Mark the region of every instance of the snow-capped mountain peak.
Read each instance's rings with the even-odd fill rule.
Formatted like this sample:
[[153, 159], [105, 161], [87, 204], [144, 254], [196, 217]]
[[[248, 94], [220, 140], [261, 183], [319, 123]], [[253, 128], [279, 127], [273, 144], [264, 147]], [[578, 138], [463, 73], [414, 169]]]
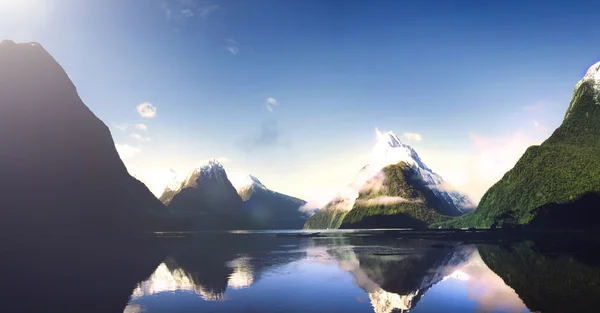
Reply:
[[377, 136], [377, 142], [373, 148], [370, 165], [373, 170], [378, 171], [382, 168], [388, 165], [395, 164], [402, 161], [420, 168], [428, 169], [416, 152], [411, 146], [403, 143], [397, 135], [390, 131], [382, 134], [378, 129], [376, 130]]
[[260, 181], [259, 179], [252, 175], [248, 174], [241, 177], [234, 179], [232, 179], [232, 182], [238, 191], [244, 190], [252, 187], [257, 188], [263, 189], [267, 189]]
[[600, 86], [600, 62], [597, 62], [588, 69], [588, 70], [581, 81], [588, 80], [594, 80], [596, 84], [597, 88], [598, 87]]
[[370, 181], [374, 184], [374, 180], [382, 181], [383, 177], [381, 171], [384, 167], [402, 162], [408, 163], [414, 169], [428, 186], [439, 198], [448, 200], [455, 205], [458, 210], [465, 212], [472, 210], [474, 207], [473, 203], [465, 196], [449, 187], [442, 177], [425, 165], [415, 150], [410, 146], [402, 142], [399, 137], [390, 131], [383, 133], [376, 129], [377, 141], [372, 151], [370, 163], [362, 168], [356, 177], [354, 182], [340, 191], [334, 200], [339, 203], [335, 206], [339, 209], [348, 211], [352, 208], [361, 188]]
[[223, 173], [225, 172], [223, 165], [218, 161], [215, 159], [209, 159], [200, 166], [199, 170], [201, 174], [202, 177], [206, 177], [219, 176]]
[[210, 159], [200, 164], [200, 166], [195, 168], [191, 173], [186, 176], [182, 176], [176, 175], [176, 176], [171, 183], [167, 185], [166, 190], [171, 190], [175, 191], [184, 189], [186, 187], [192, 186], [196, 184], [200, 180], [212, 179], [216, 180], [219, 184], [223, 184], [227, 180], [227, 176], [225, 170], [223, 166], [220, 162], [215, 159]]

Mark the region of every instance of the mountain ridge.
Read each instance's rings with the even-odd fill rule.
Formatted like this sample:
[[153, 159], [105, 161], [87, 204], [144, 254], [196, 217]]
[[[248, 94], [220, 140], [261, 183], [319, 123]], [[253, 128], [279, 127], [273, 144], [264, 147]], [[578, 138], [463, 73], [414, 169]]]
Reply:
[[[477, 209], [471, 213], [440, 225], [447, 227], [451, 226], [468, 227], [513, 227], [519, 225], [527, 225], [546, 210], [556, 210], [560, 204], [573, 204], [587, 193], [600, 193], [600, 163], [597, 156], [600, 155], [600, 61], [590, 67], [584, 76], [575, 86], [572, 98], [562, 123], [543, 143], [529, 147], [512, 169], [506, 172], [501, 179], [488, 189], [482, 198]], [[587, 205], [587, 210], [577, 205], [577, 216], [569, 216], [568, 225], [589, 225], [586, 216], [592, 217], [594, 208], [590, 201], [584, 201]], [[538, 228], [546, 227], [539, 220], [534, 225]], [[548, 226], [551, 221], [546, 221]]]
[[104, 232], [120, 233], [153, 228], [160, 219], [168, 216], [168, 212], [144, 184], [130, 175], [116, 150], [109, 128], [87, 107], [79, 96], [75, 86], [59, 63], [38, 43], [17, 43], [7, 40], [0, 42], [0, 93], [3, 97], [0, 112], [0, 212], [3, 217], [0, 223], [3, 231], [18, 231], [33, 229], [40, 233], [53, 228], [63, 231]]
[[[412, 175], [418, 176], [437, 197], [451, 203], [462, 214], [471, 210], [474, 206], [467, 196], [451, 188], [447, 188], [447, 184], [443, 178], [428, 167], [421, 159], [416, 151], [409, 145], [402, 143], [398, 136], [391, 132], [382, 133], [376, 130], [378, 140], [373, 149], [370, 163], [360, 169], [354, 181], [345, 188], [333, 199], [309, 218], [304, 228], [311, 229], [339, 228], [343, 224], [348, 213], [355, 208], [360, 209], [356, 204], [356, 200], [360, 197], [362, 189], [371, 181], [380, 174], [384, 168], [401, 163], [415, 170]], [[384, 179], [382, 176], [377, 183], [381, 184]]]

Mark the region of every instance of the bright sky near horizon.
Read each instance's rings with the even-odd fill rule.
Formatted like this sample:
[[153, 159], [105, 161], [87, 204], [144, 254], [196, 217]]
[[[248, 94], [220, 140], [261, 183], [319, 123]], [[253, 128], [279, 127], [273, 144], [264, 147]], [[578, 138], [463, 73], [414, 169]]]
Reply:
[[221, 160], [233, 181], [246, 172], [259, 178], [268, 188], [308, 200], [324, 201], [350, 182], [367, 161], [376, 137], [375, 128], [396, 133], [415, 148], [426, 164], [476, 200], [510, 168], [529, 145], [541, 143], [561, 123], [575, 85], [590, 65], [600, 60], [599, 18], [600, 1], [572, 1], [562, 4], [551, 1], [502, 1], [502, 6], [493, 6], [485, 1], [351, 1], [317, 0], [295, 1], [267, 0], [246, 1], [224, 0], [0, 0], [0, 39], [39, 42], [56, 58], [72, 79], [86, 105], [109, 126], [118, 149], [129, 170], [159, 195], [175, 172], [180, 173], [211, 157]]

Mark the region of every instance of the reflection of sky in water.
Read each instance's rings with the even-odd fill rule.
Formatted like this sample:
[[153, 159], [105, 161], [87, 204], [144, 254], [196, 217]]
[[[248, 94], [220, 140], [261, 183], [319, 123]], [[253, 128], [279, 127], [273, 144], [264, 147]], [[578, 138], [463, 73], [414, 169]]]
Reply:
[[501, 312], [512, 313], [529, 312], [515, 292], [484, 264], [478, 253], [474, 253], [466, 262], [454, 267], [448, 267], [426, 275], [420, 287], [410, 293], [402, 295], [386, 291], [368, 277], [351, 247], [341, 247], [334, 258], [324, 247], [309, 247], [303, 256], [282, 264], [272, 264], [265, 260], [256, 262], [251, 257], [243, 256], [226, 263], [232, 272], [227, 278], [227, 288], [223, 295], [207, 292], [213, 288], [195, 283], [192, 278], [181, 269], [169, 270], [165, 264], [161, 264], [149, 279], [139, 284], [132, 294], [132, 299], [124, 312], [130, 313], [225, 312], [372, 312], [380, 313], [405, 312], [411, 307], [410, 312], [422, 313], [431, 312]]
[[411, 312], [488, 312], [502, 312], [513, 313], [530, 312], [525, 306], [514, 290], [505, 284], [502, 279], [487, 267], [476, 251], [468, 262], [448, 276], [442, 281], [431, 288], [417, 305]]

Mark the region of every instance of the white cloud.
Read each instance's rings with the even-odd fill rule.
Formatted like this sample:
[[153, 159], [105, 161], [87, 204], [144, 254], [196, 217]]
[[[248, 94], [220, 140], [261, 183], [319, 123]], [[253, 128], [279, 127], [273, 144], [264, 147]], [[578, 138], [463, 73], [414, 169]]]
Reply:
[[161, 9], [164, 13], [167, 20], [185, 21], [185, 20], [193, 18], [196, 16], [205, 17], [220, 7], [207, 1], [195, 0], [166, 0], [161, 3]]
[[226, 49], [233, 55], [237, 55], [239, 53], [240, 49], [238, 47], [234, 46], [230, 46]]
[[133, 133], [129, 136], [131, 137], [138, 140], [143, 141], [149, 141], [152, 140], [148, 137], [144, 137], [137, 133]]
[[141, 149], [136, 147], [131, 146], [126, 144], [115, 144], [116, 149], [121, 159], [130, 159], [134, 157], [141, 152]]
[[153, 118], [156, 116], [157, 108], [150, 103], [146, 102], [137, 106], [137, 112], [139, 113], [141, 117], [146, 118]]
[[122, 131], [126, 131], [132, 127], [138, 130], [145, 131], [149, 130], [148, 129], [148, 126], [144, 124], [131, 124], [123, 123], [125, 124], [121, 124], [114, 126], [114, 127]]
[[118, 124], [120, 125], [115, 125], [114, 127], [122, 131], [126, 131], [129, 126], [129, 124]]
[[208, 15], [212, 12], [219, 9], [220, 7], [217, 5], [203, 5], [205, 6], [201, 6], [198, 11], [200, 16], [204, 17]]
[[358, 204], [365, 205], [382, 205], [393, 204], [403, 202], [410, 202], [412, 201], [399, 197], [381, 196], [376, 198], [364, 200], [356, 200], [357, 205]]
[[194, 12], [191, 9], [187, 8], [180, 11], [180, 13], [182, 18], [186, 19], [194, 16]]
[[315, 212], [323, 206], [324, 204], [321, 202], [313, 200], [309, 201], [308, 201], [303, 205], [299, 207], [299, 211], [303, 212], [304, 213], [311, 214]]
[[415, 141], [420, 141], [422, 140], [422, 136], [418, 133], [415, 133], [405, 132], [402, 137], [405, 139]]
[[274, 98], [270, 97], [266, 99], [266, 103], [267, 103], [266, 107], [268, 111], [273, 112], [275, 107], [279, 105], [278, 101]]

